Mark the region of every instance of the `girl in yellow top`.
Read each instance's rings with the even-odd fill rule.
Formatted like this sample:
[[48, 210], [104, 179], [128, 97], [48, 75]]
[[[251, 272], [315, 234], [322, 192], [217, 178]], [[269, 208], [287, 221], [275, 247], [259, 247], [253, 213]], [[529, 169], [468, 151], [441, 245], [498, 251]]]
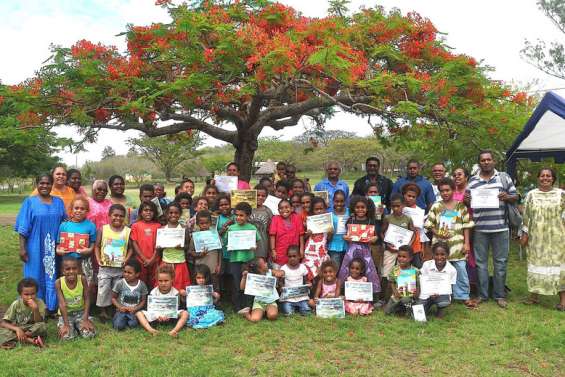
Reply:
[[181, 225], [179, 222], [182, 211], [180, 204], [173, 202], [168, 205], [168, 206], [165, 212], [167, 224], [161, 228], [170, 228], [183, 229], [185, 234], [184, 239], [184, 243], [180, 244], [175, 247], [157, 248], [163, 264], [171, 264], [174, 268], [174, 276], [173, 287], [178, 290], [179, 294], [182, 296], [186, 296], [186, 287], [190, 285], [190, 274], [187, 263], [187, 255], [190, 233], [189, 235], [188, 229]]
[[59, 305], [59, 312], [58, 331], [59, 337], [63, 340], [69, 340], [73, 339], [79, 335], [84, 338], [91, 338], [95, 336], [95, 331], [94, 326], [89, 316], [90, 299], [88, 292], [88, 284], [84, 276], [78, 274], [80, 269], [78, 260], [70, 256], [66, 256], [63, 260], [62, 267], [63, 276], [56, 281], [56, 287]]

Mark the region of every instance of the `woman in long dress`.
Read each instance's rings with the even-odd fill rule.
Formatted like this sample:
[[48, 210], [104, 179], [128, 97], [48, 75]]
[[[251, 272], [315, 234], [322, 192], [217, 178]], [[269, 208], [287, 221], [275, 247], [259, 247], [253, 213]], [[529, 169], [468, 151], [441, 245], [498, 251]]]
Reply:
[[539, 304], [539, 295], [560, 295], [560, 303], [556, 305], [557, 310], [564, 311], [565, 307], [565, 216], [565, 191], [553, 187], [556, 180], [556, 172], [549, 168], [542, 168], [538, 174], [538, 188], [529, 192], [526, 197], [524, 207], [524, 218], [521, 241], [526, 246], [528, 263], [527, 272], [527, 284], [530, 295], [525, 304]]
[[55, 248], [59, 226], [66, 216], [65, 206], [63, 200], [50, 194], [53, 184], [53, 177], [49, 175], [43, 175], [36, 178], [37, 194], [30, 196], [25, 199], [18, 214], [14, 228], [19, 235], [20, 243], [20, 258], [24, 263], [23, 274], [25, 278], [32, 278], [36, 280], [39, 288], [37, 296], [43, 299], [49, 311], [54, 312], [57, 307], [57, 295], [55, 287], [55, 283], [57, 276]]

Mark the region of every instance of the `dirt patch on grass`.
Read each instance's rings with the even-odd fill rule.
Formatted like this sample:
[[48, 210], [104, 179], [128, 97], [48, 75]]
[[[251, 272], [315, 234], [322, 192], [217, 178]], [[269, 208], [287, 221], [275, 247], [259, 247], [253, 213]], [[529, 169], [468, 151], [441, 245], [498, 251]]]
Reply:
[[14, 224], [16, 220], [16, 215], [11, 214], [9, 215], [0, 214], [0, 226], [9, 226], [14, 225]]

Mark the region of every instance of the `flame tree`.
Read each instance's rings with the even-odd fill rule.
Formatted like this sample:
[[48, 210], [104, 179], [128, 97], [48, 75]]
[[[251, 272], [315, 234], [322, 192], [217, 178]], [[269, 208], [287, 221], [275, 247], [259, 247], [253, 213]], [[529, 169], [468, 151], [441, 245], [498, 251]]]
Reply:
[[[168, 9], [172, 21], [144, 26], [130, 26], [124, 34], [127, 39], [127, 51], [121, 54], [116, 48], [82, 40], [69, 48], [55, 47], [51, 58], [29, 83], [37, 95], [34, 110], [22, 115], [22, 127], [76, 126], [87, 141], [94, 141], [100, 129], [137, 130], [151, 137], [187, 132], [200, 132], [233, 145], [243, 179], [249, 179], [259, 134], [266, 128], [280, 130], [297, 125], [302, 117], [310, 118], [320, 124], [337, 109], [368, 118], [378, 135], [389, 140], [398, 140], [419, 153], [435, 153], [445, 159], [465, 160], [461, 150], [474, 150], [487, 146], [493, 147], [508, 134], [514, 134], [524, 118], [527, 99], [524, 93], [514, 93], [505, 85], [488, 79], [486, 70], [470, 57], [453, 53], [431, 22], [415, 13], [403, 15], [397, 10], [387, 12], [382, 8], [362, 9], [345, 17], [340, 10], [322, 18], [307, 18], [288, 6], [263, 0], [233, 1], [203, 1], [177, 6], [161, 0], [157, 4]], [[343, 130], [356, 131], [344, 123]]]

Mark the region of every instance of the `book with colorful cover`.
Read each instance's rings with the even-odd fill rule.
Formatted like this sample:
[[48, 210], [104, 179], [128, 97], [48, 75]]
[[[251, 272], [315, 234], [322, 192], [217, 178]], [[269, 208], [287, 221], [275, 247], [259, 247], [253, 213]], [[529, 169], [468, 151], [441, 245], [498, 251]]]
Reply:
[[375, 232], [375, 225], [359, 224], [348, 224], [348, 230], [347, 234], [351, 237], [351, 240], [355, 242], [368, 243], [373, 236], [374, 238]]
[[71, 252], [75, 252], [80, 249], [87, 248], [89, 247], [89, 235], [85, 234], [69, 232], [61, 232], [59, 239], [59, 245], [63, 247], [66, 251]]
[[417, 287], [417, 270], [412, 268], [410, 269], [401, 269], [396, 283], [397, 285], [397, 290], [401, 297], [412, 297], [416, 293]]

